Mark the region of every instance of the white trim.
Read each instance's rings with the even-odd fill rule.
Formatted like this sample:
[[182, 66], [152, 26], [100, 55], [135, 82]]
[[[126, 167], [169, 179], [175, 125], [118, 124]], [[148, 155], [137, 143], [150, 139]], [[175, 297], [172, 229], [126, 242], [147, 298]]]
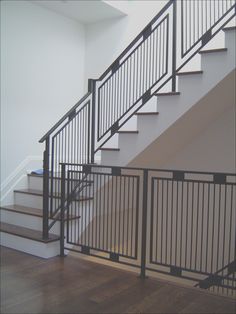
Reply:
[[1, 185], [1, 199], [0, 199], [2, 206], [3, 204], [12, 203], [13, 201], [13, 190], [16, 188], [26, 188], [27, 186], [27, 173], [36, 168], [42, 167], [42, 157], [40, 156], [27, 156], [15, 169], [3, 182]]

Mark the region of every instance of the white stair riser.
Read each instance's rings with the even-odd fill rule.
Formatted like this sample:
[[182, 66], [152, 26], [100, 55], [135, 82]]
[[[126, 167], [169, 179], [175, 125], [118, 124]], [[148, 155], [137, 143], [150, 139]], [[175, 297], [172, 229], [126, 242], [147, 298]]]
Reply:
[[233, 30], [229, 30], [225, 32], [225, 47], [228, 48], [227, 54], [233, 57], [235, 61], [235, 54], [236, 38], [236, 30], [232, 29]]
[[14, 192], [14, 196], [15, 204], [27, 207], [42, 209], [43, 207], [43, 200], [42, 196], [40, 196], [29, 194], [22, 193], [16, 192]]
[[2, 232], [0, 233], [1, 239], [1, 245], [10, 248], [40, 257], [47, 259], [58, 255], [60, 254], [60, 245], [59, 241], [58, 241], [47, 243], [40, 242], [24, 238], [10, 234], [9, 234]]
[[119, 160], [120, 152], [118, 151], [101, 151], [101, 163], [102, 165], [111, 166], [116, 166], [114, 165], [120, 166], [122, 165], [122, 161], [120, 164]]
[[[41, 217], [14, 212], [2, 209], [1, 210], [1, 221], [7, 223], [23, 227], [41, 231], [43, 222]], [[50, 233], [59, 234], [60, 232], [60, 227], [59, 222], [56, 222], [52, 229], [51, 228]], [[50, 219], [49, 224], [51, 221]]]
[[28, 188], [31, 189], [39, 190], [43, 190], [43, 177], [29, 176], [28, 179]]
[[157, 101], [156, 97], [152, 97], [138, 112], [156, 112], [157, 110]]
[[[40, 190], [42, 191], [43, 189], [43, 178], [41, 177], [29, 176], [28, 181], [28, 187], [29, 189]], [[54, 182], [54, 190], [55, 190], [60, 193], [61, 189], [61, 180], [57, 179], [55, 179]], [[49, 191], [51, 191], [51, 184], [49, 184]]]

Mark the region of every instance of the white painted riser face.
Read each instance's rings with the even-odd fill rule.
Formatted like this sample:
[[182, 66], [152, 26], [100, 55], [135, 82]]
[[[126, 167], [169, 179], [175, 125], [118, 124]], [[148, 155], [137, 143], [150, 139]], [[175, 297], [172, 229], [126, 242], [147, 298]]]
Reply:
[[[42, 191], [43, 189], [43, 178], [39, 176], [40, 177], [33, 176], [29, 176], [28, 179], [28, 187], [29, 189], [38, 190]], [[56, 189], [60, 194], [61, 188], [61, 180], [54, 179], [54, 189]], [[51, 186], [49, 183], [49, 191], [51, 190]], [[101, 168], [96, 168], [96, 171], [99, 171], [100, 169]], [[94, 170], [95, 172], [95, 167]]]
[[[7, 223], [19, 226], [36, 230], [41, 231], [42, 229], [42, 218], [37, 216], [29, 215], [24, 214], [1, 209], [0, 214], [1, 212], [1, 222]], [[50, 231], [50, 233], [57, 234], [57, 236], [60, 232], [60, 227], [59, 222], [56, 222], [55, 224]], [[51, 221], [50, 219], [49, 224]]]
[[137, 116], [137, 128], [139, 132], [137, 136], [133, 135], [120, 134], [118, 142], [119, 152], [111, 151], [102, 151], [101, 158], [101, 164], [114, 165], [126, 165], [141, 153], [142, 151], [162, 134], [182, 116], [203, 98], [213, 88], [225, 78], [229, 73], [235, 69], [235, 31], [227, 31], [225, 41], [227, 52], [220, 52], [201, 55], [201, 62], [203, 74], [197, 74], [182, 76], [178, 77], [178, 83], [180, 95], [152, 97], [157, 101], [157, 110], [160, 114], [157, 116]]
[[43, 207], [43, 200], [42, 196], [33, 195], [29, 194], [14, 192], [14, 203], [17, 205], [26, 206], [26, 207], [42, 209]]
[[14, 235], [1, 232], [0, 234], [1, 240], [1, 245], [10, 248], [30, 254], [40, 257], [45, 258], [50, 258], [59, 255], [60, 251], [60, 246], [59, 241], [47, 243], [47, 244], [40, 242], [20, 237]]
[[[41, 196], [28, 194], [15, 192], [15, 204], [18, 205], [34, 208], [42, 209], [43, 207], [43, 197]], [[83, 208], [87, 208], [88, 205], [89, 207], [90, 202], [88, 201], [84, 201], [83, 204]], [[53, 200], [57, 202], [56, 204], [58, 204], [60, 203], [60, 199]]]
[[28, 188], [30, 189], [41, 190], [42, 192], [43, 188], [43, 177], [29, 176], [28, 179]]

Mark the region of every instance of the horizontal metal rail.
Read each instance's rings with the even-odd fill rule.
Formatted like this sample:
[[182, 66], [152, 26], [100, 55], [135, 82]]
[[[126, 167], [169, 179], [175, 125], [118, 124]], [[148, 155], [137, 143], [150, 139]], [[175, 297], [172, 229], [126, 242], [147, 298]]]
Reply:
[[[94, 183], [86, 186], [82, 193], [90, 197], [89, 201], [82, 204], [75, 202], [70, 206], [65, 202], [64, 210], [67, 215], [65, 225], [66, 233], [60, 236], [65, 238], [64, 246], [77, 252], [140, 268], [140, 274], [144, 279], [146, 270], [157, 272], [170, 276], [179, 277], [180, 280], [189, 280], [197, 282], [197, 286], [207, 289], [215, 285], [219, 286], [230, 294], [235, 290], [235, 268], [236, 196], [236, 174], [193, 171], [156, 169], [80, 164], [62, 163], [64, 182], [61, 182], [65, 194], [71, 194], [74, 189], [75, 182], [85, 175]], [[81, 217], [77, 220], [69, 220], [70, 216]]]

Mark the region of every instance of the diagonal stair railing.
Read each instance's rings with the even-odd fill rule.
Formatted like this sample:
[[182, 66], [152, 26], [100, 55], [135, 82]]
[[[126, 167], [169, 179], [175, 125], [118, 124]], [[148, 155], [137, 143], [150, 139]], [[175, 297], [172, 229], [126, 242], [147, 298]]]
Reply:
[[60, 193], [60, 163], [94, 163], [94, 155], [139, 109], [145, 105], [152, 96], [165, 86], [170, 86], [172, 91], [176, 92], [176, 73], [194, 57], [229, 21], [233, 19], [236, 13], [236, 4], [234, 0], [202, 1], [192, 1], [184, 0], [178, 1], [170, 0], [163, 8], [97, 80], [89, 79], [88, 93], [70, 110], [40, 139], [40, 143], [45, 142], [44, 161], [43, 204], [43, 237], [47, 239], [49, 228], [49, 218], [53, 219], [60, 209], [60, 199], [53, 197]]

